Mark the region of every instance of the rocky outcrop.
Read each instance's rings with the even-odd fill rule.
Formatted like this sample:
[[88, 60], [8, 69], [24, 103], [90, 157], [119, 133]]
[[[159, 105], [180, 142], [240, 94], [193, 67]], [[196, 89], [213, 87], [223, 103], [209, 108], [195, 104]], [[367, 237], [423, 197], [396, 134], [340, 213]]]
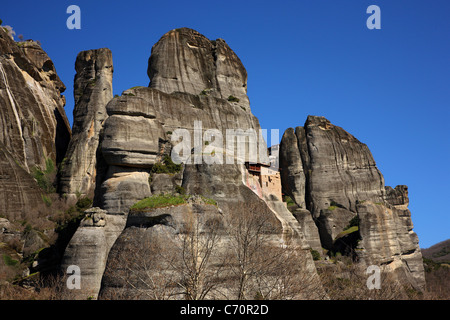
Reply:
[[415, 289], [420, 290], [424, 288], [425, 284], [423, 261], [416, 233], [412, 231], [412, 226], [409, 209], [408, 212], [378, 203], [365, 202], [358, 205], [357, 212], [360, 219], [359, 228], [361, 239], [358, 245], [359, 257], [366, 265], [375, 265], [382, 266], [387, 270], [393, 272], [405, 283], [410, 283]]
[[15, 158], [27, 171], [36, 166], [45, 169], [45, 159], [51, 159], [55, 165], [60, 162], [66, 150], [68, 141], [70, 137], [70, 127], [64, 111], [65, 98], [60, 94], [66, 89], [57, 75], [52, 61], [37, 43], [32, 41], [21, 42], [17, 44], [2, 30], [0, 30], [0, 71], [1, 107], [0, 121], [1, 125], [0, 140], [8, 151], [14, 154]]
[[[126, 226], [114, 244], [109, 255], [99, 297], [103, 299], [183, 299], [183, 294], [176, 294], [176, 281], [181, 282], [185, 280], [175, 267], [177, 257], [171, 255], [179, 248], [183, 248], [183, 236], [192, 228], [200, 227], [195, 234], [200, 237], [205, 237], [207, 241], [215, 241], [207, 238], [210, 231], [208, 225], [217, 226], [216, 221], [221, 221], [222, 217], [217, 207], [194, 198], [189, 200], [187, 204], [132, 212], [128, 216]], [[211, 254], [216, 256], [220, 249], [217, 242], [215, 247]], [[179, 254], [183, 253], [188, 257], [190, 253], [187, 248]], [[205, 249], [201, 246], [203, 239], [198, 242], [200, 252]], [[211, 263], [208, 267], [213, 268]]]
[[74, 83], [74, 95], [75, 101], [73, 131], [71, 140], [65, 157], [61, 175], [60, 191], [68, 197], [76, 198], [76, 195], [86, 195], [93, 198], [96, 184], [97, 168], [97, 152], [100, 136], [100, 131], [107, 116], [106, 105], [112, 98], [112, 80], [113, 70], [112, 55], [109, 49], [102, 49], [83, 51], [78, 54], [75, 65], [76, 72]]
[[[47, 244], [36, 230], [32, 230], [22, 239], [17, 231], [11, 232], [12, 225], [25, 213], [39, 207], [44, 198], [37, 182], [30, 173], [51, 166], [61, 168], [59, 191], [72, 201], [82, 195], [94, 198], [94, 208], [85, 211], [85, 217], [66, 248], [61, 266], [64, 272], [74, 266], [81, 268], [81, 289], [67, 292], [75, 299], [101, 298], [148, 298], [149, 284], [141, 281], [143, 276], [156, 276], [155, 280], [184, 285], [185, 277], [174, 278], [176, 261], [181, 259], [179, 252], [168, 261], [163, 259], [169, 251], [186, 244], [181, 241], [195, 225], [200, 229], [192, 249], [197, 250], [200, 242], [215, 236], [217, 255], [208, 273], [218, 272], [217, 266], [225, 268], [231, 282], [237, 277], [232, 272], [234, 262], [226, 261], [233, 254], [226, 250], [241, 218], [255, 214], [266, 221], [261, 228], [265, 240], [258, 261], [295, 247], [295, 263], [290, 265], [290, 273], [304, 276], [310, 286], [294, 293], [293, 298], [325, 298], [310, 251], [340, 253], [350, 256], [361, 265], [378, 265], [419, 290], [425, 286], [421, 252], [411, 219], [407, 186], [387, 187], [368, 147], [346, 131], [322, 117], [309, 116], [303, 127], [290, 128], [284, 133], [279, 149], [283, 192], [296, 203], [288, 206], [277, 197], [264, 191], [256, 169], [250, 169], [249, 163], [257, 163], [260, 169], [270, 162], [258, 119], [251, 113], [247, 90], [247, 72], [238, 57], [222, 39], [210, 40], [194, 30], [185, 28], [168, 31], [153, 47], [148, 63], [149, 87], [134, 87], [124, 91], [120, 97], [112, 97], [112, 53], [106, 48], [80, 52], [76, 60], [74, 125], [72, 137], [64, 109], [64, 85], [59, 78], [52, 61], [35, 41], [15, 43], [0, 27], [0, 209], [8, 219], [0, 218], [0, 234], [3, 239], [20, 238], [23, 253], [30, 256]], [[129, 209], [137, 202], [145, 198], [161, 194], [184, 197], [187, 203], [138, 211]], [[286, 265], [282, 264], [265, 275], [264, 281], [273, 281]], [[150, 298], [165, 297], [161, 290], [173, 290], [166, 282]], [[233, 294], [228, 284], [220, 289], [222, 298]], [[120, 276], [129, 271], [131, 266], [136, 271], [124, 281]], [[176, 293], [170, 297], [183, 298], [192, 294], [184, 289], [183, 295]], [[192, 262], [201, 262], [203, 258], [195, 256]], [[182, 166], [172, 161], [184, 159]], [[220, 296], [208, 295], [203, 297], [216, 299]], [[257, 290], [252, 292], [255, 296], [263, 293]]]
[[[368, 265], [373, 264], [386, 266], [386, 270], [395, 271], [401, 279], [419, 289], [424, 287], [424, 276], [420, 250], [416, 233], [412, 232], [413, 227], [408, 208], [408, 194], [406, 186], [384, 187], [384, 179], [377, 167], [368, 147], [343, 129], [332, 124], [325, 117], [308, 116], [304, 127], [290, 128], [284, 133], [280, 146], [280, 161], [283, 190], [300, 206], [305, 206], [310, 212], [320, 236], [320, 245], [331, 252], [340, 252]], [[317, 243], [313, 232], [311, 236], [305, 237], [312, 243]]]
[[41, 195], [42, 192], [36, 182], [26, 169], [23, 168], [13, 154], [12, 154], [0, 142], [0, 212], [11, 220], [22, 219], [25, 213], [37, 207], [43, 203]]
[[247, 95], [247, 73], [241, 61], [222, 38], [211, 41], [196, 31], [188, 28], [179, 28], [166, 33], [153, 47], [148, 66], [148, 74], [151, 80], [150, 87], [166, 93], [181, 92], [197, 95], [202, 94], [232, 101], [249, 110], [249, 101]]
[[[304, 243], [300, 225], [279, 199], [263, 199], [245, 186], [243, 177], [246, 171], [244, 161], [268, 162], [267, 147], [261, 133], [258, 119], [251, 114], [246, 93], [246, 72], [240, 61], [223, 40], [211, 41], [193, 30], [183, 28], [167, 32], [152, 49], [149, 65], [150, 87], [135, 87], [124, 91], [121, 97], [113, 98], [106, 106], [108, 117], [104, 122], [99, 148], [105, 172], [97, 192], [99, 206], [106, 211], [106, 229], [110, 219], [121, 221], [115, 226], [124, 225], [130, 221], [129, 208], [136, 202], [153, 194], [175, 192], [175, 186], [188, 194], [199, 194], [215, 200], [224, 216], [241, 207], [240, 203], [245, 202], [252, 208], [271, 218], [279, 228], [278, 242], [284, 237], [294, 240], [299, 247], [303, 249], [301, 258], [308, 266], [307, 271], [313, 279], [319, 281], [309, 251], [309, 246]], [[180, 142], [172, 137], [179, 134], [181, 129], [188, 148], [183, 151], [187, 161], [178, 173], [170, 179], [153, 170]], [[80, 246], [78, 251], [67, 251], [66, 255], [75, 264], [77, 259], [84, 259], [80, 238], [74, 237], [69, 246]], [[255, 138], [243, 141], [251, 151], [243, 155], [238, 154], [238, 138], [246, 135]], [[219, 146], [212, 153], [207, 144], [217, 142], [219, 136], [223, 137], [222, 143], [227, 147]], [[204, 156], [221, 157], [221, 162], [205, 163]], [[109, 255], [110, 245], [101, 245], [101, 258]], [[100, 268], [96, 268], [97, 275], [101, 273]], [[199, 156], [200, 163], [194, 163]], [[169, 215], [175, 214], [171, 208]], [[84, 291], [83, 296], [90, 293]], [[208, 136], [205, 131], [213, 134]]]
[[36, 168], [44, 171], [49, 162], [55, 167], [61, 162], [66, 151], [71, 132], [67, 118], [64, 111], [65, 98], [61, 94], [66, 88], [57, 75], [52, 61], [40, 46], [34, 41], [28, 41], [16, 43], [0, 27], [0, 159], [1, 163], [0, 196], [0, 210], [8, 215], [9, 219], [16, 220], [23, 213], [34, 209], [42, 203], [41, 192], [36, 182], [29, 173]]
[[122, 231], [125, 225], [125, 221], [118, 216], [108, 215], [105, 210], [98, 208], [92, 208], [84, 212], [85, 216], [77, 230], [70, 241], [65, 251], [61, 264], [61, 270], [67, 275], [70, 266], [74, 266], [78, 267], [80, 271], [80, 289], [72, 290], [68, 288], [64, 287], [66, 298], [83, 300], [96, 298], [100, 289], [101, 281], [110, 249]]

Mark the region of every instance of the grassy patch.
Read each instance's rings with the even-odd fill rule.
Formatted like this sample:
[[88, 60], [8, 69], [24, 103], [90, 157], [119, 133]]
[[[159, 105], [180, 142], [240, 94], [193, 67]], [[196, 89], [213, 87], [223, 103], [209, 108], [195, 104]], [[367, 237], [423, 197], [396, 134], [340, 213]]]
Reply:
[[358, 215], [355, 216], [350, 220], [348, 225], [344, 228], [344, 231], [356, 226], [357, 227], [359, 227], [360, 221], [360, 219]]
[[7, 266], [11, 266], [13, 267], [18, 265], [19, 263], [19, 261], [14, 259], [10, 256], [6, 254], [3, 254], [3, 258], [4, 262]]
[[217, 202], [213, 199], [204, 197], [205, 196], [201, 196], [202, 200], [206, 203], [204, 204], [208, 204], [212, 205], [217, 206]]
[[345, 230], [341, 232], [337, 235], [335, 240], [340, 238], [351, 233], [356, 232], [360, 229], [359, 228], [358, 226], [352, 226], [354, 227], [350, 227], [350, 228]]
[[287, 206], [294, 205], [295, 205], [295, 203], [290, 196], [286, 195], [283, 198], [284, 202], [286, 202]]
[[[151, 209], [161, 208], [171, 206], [186, 204], [190, 196], [185, 194], [178, 194], [174, 195], [170, 194], [164, 194], [160, 195], [155, 195], [144, 199], [134, 204], [129, 210], [134, 212], [145, 211]], [[206, 204], [217, 206], [217, 202], [213, 199], [207, 198], [203, 196], [200, 196], [203, 202]]]

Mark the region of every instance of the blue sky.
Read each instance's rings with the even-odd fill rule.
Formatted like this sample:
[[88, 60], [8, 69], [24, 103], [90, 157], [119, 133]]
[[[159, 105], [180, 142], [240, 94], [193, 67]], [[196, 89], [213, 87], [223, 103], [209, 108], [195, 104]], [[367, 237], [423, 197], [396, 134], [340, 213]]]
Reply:
[[[388, 185], [405, 184], [409, 186], [410, 204], [415, 230], [419, 236], [421, 248], [450, 238], [450, 215], [447, 203], [450, 199], [450, 127], [449, 123], [450, 85], [450, 0], [370, 0], [234, 1], [107, 1], [103, 0], [87, 1], [16, 1], [6, 0], [0, 13], [4, 25], [10, 25], [26, 39], [39, 40], [53, 61], [60, 77], [67, 87], [65, 94], [67, 100], [66, 113], [72, 122], [74, 64], [77, 53], [83, 50], [107, 47], [112, 50], [114, 66], [113, 90], [116, 95], [133, 86], [148, 86], [147, 64], [151, 48], [163, 34], [174, 28], [187, 27], [195, 29], [211, 39], [223, 38], [240, 57], [248, 72], [248, 92], [253, 112], [259, 119], [263, 129], [280, 129], [280, 137], [286, 128], [303, 125], [308, 114], [326, 116], [334, 124], [340, 126], [368, 145]], [[81, 13], [81, 30], [70, 30], [66, 28], [67, 7], [72, 4], [80, 5]], [[381, 30], [370, 30], [366, 27], [367, 7], [374, 4], [381, 8]]]

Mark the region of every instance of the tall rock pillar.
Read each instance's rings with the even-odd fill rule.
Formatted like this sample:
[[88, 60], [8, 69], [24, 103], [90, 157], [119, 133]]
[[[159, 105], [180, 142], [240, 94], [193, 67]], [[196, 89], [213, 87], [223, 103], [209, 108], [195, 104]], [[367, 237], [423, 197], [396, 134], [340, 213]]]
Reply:
[[63, 164], [60, 189], [62, 194], [66, 194], [70, 198], [78, 194], [85, 195], [92, 197], [95, 188], [97, 155], [97, 150], [99, 143], [100, 131], [104, 122], [107, 117], [106, 104], [113, 98], [112, 87], [113, 65], [111, 51], [106, 48], [83, 51], [78, 54], [75, 65], [76, 72], [74, 83], [74, 95], [75, 101], [73, 131], [72, 137]]

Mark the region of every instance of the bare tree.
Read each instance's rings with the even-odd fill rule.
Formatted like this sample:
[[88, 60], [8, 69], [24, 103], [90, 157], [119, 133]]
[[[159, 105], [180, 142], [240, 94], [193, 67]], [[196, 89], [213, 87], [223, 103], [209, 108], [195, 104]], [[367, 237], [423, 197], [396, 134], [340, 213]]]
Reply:
[[119, 241], [120, 248], [111, 252], [104, 279], [104, 289], [101, 295], [101, 299], [154, 299], [158, 300], [177, 299], [197, 300], [211, 298], [219, 282], [220, 273], [223, 262], [217, 251], [219, 222], [213, 219], [205, 220], [196, 213], [190, 213], [182, 225], [175, 228], [169, 226], [157, 225], [150, 228], [129, 228]]
[[117, 241], [118, 248], [110, 253], [106, 272], [103, 279], [104, 285], [100, 298], [109, 299], [185, 299], [190, 300], [213, 299], [292, 299], [309, 298], [309, 294], [315, 291], [322, 285], [311, 276], [312, 270], [307, 265], [307, 250], [302, 249], [294, 239], [283, 239], [279, 222], [271, 211], [264, 211], [261, 206], [250, 204], [245, 207], [237, 204], [226, 208], [222, 217], [194, 212], [189, 212], [175, 224], [153, 226], [149, 228], [128, 228]]
[[205, 222], [201, 215], [192, 215], [188, 217], [183, 228], [176, 238], [174, 250], [172, 249], [171, 259], [166, 259], [177, 274], [179, 280], [177, 283], [182, 290], [183, 297], [188, 300], [201, 300], [215, 297], [215, 292], [220, 282], [220, 275], [224, 264], [218, 248], [220, 239], [219, 231], [221, 228], [221, 223], [216, 219], [210, 219]]
[[306, 251], [301, 248], [295, 238], [283, 239], [280, 233], [278, 222], [271, 213], [261, 211], [257, 205], [250, 205], [244, 208], [236, 206], [229, 214], [227, 219], [228, 245], [229, 276], [227, 280], [231, 281], [230, 291], [235, 295], [231, 298], [240, 299], [297, 299], [306, 297], [308, 293], [316, 291], [321, 284], [312, 278], [306, 264]]
[[104, 285], [105, 289], [101, 293], [101, 299], [127, 299], [134, 300], [138, 299], [159, 300], [165, 300], [170, 299], [176, 296], [177, 291], [175, 275], [167, 269], [168, 263], [160, 257], [169, 257], [163, 252], [167, 249], [162, 244], [170, 238], [163, 233], [154, 233], [142, 228], [129, 228], [125, 237], [121, 239], [120, 250], [111, 251], [104, 277]]
[[364, 265], [352, 263], [351, 258], [347, 257], [343, 257], [340, 261], [335, 261], [335, 263], [327, 263], [319, 268], [319, 273], [325, 289], [331, 300], [390, 300], [409, 299], [407, 293], [408, 289], [403, 286], [398, 280], [393, 272], [381, 272], [380, 277], [380, 284], [379, 289], [368, 289], [367, 284], [368, 277]]

